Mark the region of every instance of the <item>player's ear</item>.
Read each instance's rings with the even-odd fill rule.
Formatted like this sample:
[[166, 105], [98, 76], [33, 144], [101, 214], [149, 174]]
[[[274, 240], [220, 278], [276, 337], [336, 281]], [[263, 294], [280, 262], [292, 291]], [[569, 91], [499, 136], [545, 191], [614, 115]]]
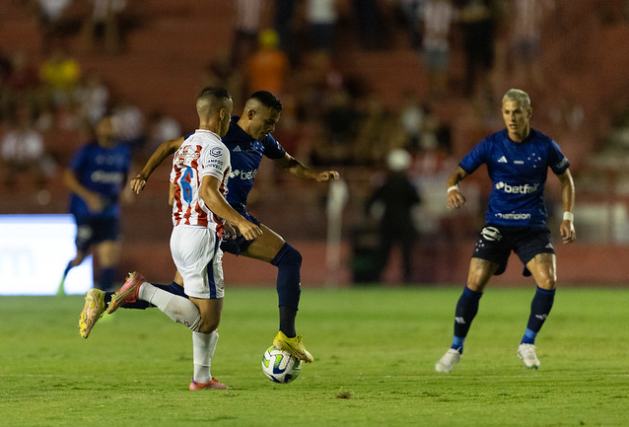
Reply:
[[256, 113], [255, 109], [249, 109], [247, 112], [247, 118], [250, 120], [252, 120]]
[[224, 120], [226, 116], [226, 110], [225, 108], [221, 108], [219, 112], [219, 116], [221, 121], [225, 121]]

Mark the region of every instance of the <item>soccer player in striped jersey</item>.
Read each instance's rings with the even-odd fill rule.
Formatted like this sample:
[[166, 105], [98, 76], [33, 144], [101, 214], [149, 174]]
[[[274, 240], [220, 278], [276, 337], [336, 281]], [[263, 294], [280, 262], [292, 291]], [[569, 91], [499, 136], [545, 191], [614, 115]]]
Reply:
[[485, 138], [465, 156], [447, 182], [448, 209], [459, 209], [467, 202], [458, 186], [459, 182], [472, 173], [481, 165], [485, 163], [493, 185], [486, 214], [486, 224], [478, 236], [470, 266], [466, 285], [456, 307], [452, 346], [435, 365], [436, 372], [449, 373], [460, 360], [468, 331], [477, 312], [484, 289], [491, 277], [504, 273], [511, 251], [515, 252], [523, 263], [525, 276], [532, 275], [537, 285], [527, 325], [517, 352], [527, 368], [536, 369], [541, 365], [536, 353], [535, 339], [551, 310], [554, 300], [556, 284], [556, 255], [546, 223], [547, 214], [544, 204], [544, 187], [549, 167], [561, 182], [561, 195], [564, 214], [559, 231], [564, 244], [572, 243], [576, 238], [573, 217], [575, 195], [574, 184], [569, 168], [569, 162], [553, 139], [530, 127], [532, 112], [530, 98], [523, 90], [511, 89], [504, 96], [502, 102], [502, 113], [506, 128]]
[[[286, 351], [306, 362], [311, 362], [315, 359], [305, 348], [301, 336], [296, 333], [295, 322], [301, 293], [300, 272], [302, 257], [300, 253], [275, 232], [250, 215], [247, 210], [247, 197], [252, 188], [256, 174], [263, 156], [273, 159], [284, 169], [300, 178], [311, 179], [322, 182], [338, 179], [338, 172], [333, 170], [318, 172], [311, 170], [289, 154], [271, 135], [281, 116], [282, 104], [276, 96], [267, 91], [257, 91], [246, 101], [242, 117], [233, 117], [228, 131], [223, 140], [230, 151], [232, 168], [228, 185], [227, 199], [231, 206], [246, 218], [259, 225], [263, 234], [252, 241], [248, 241], [240, 237], [224, 240], [221, 245], [223, 251], [268, 262], [278, 268], [277, 287], [279, 311], [279, 330], [273, 342], [276, 347]], [[139, 194], [153, 170], [182, 143], [183, 138], [164, 142], [150, 158], [141, 172], [131, 183], [132, 188]], [[178, 272], [174, 282], [181, 284], [181, 278]]]
[[228, 388], [212, 377], [210, 370], [211, 362], [218, 340], [217, 330], [220, 321], [223, 304], [224, 288], [220, 244], [226, 227], [236, 227], [240, 235], [247, 240], [252, 240], [262, 235], [262, 230], [231, 207], [224, 196], [230, 165], [229, 151], [220, 139], [227, 133], [233, 106], [232, 98], [225, 89], [210, 87], [203, 89], [197, 100], [196, 106], [200, 121], [198, 129], [183, 142], [175, 154], [171, 171], [169, 200], [172, 205], [173, 229], [170, 242], [171, 253], [176, 266], [185, 284], [184, 292], [188, 298], [168, 292], [147, 282], [140, 274], [132, 273], [120, 290], [111, 297], [107, 312], [112, 313], [122, 306], [141, 300], [156, 306], [176, 322], [182, 323], [192, 330], [194, 375], [189, 387], [191, 390], [208, 389], [223, 389]]
[[[301, 336], [296, 333], [295, 322], [301, 294], [300, 272], [302, 255], [275, 232], [250, 215], [246, 207], [248, 195], [252, 188], [256, 174], [263, 156], [275, 160], [282, 168], [303, 179], [312, 179], [322, 182], [338, 179], [339, 173], [333, 170], [316, 172], [307, 167], [287, 153], [271, 134], [280, 118], [282, 105], [278, 98], [266, 90], [253, 93], [246, 103], [241, 117], [234, 116], [223, 141], [230, 151], [231, 167], [227, 198], [230, 205], [244, 217], [259, 225], [262, 230], [262, 235], [251, 241], [238, 237], [224, 239], [220, 246], [223, 251], [256, 259], [270, 263], [278, 268], [277, 285], [279, 312], [279, 331], [273, 341], [277, 348], [282, 349], [307, 362], [311, 362], [315, 359], [305, 348]], [[184, 141], [184, 137], [163, 142], [148, 161], [138, 176], [130, 182], [135, 193], [142, 191], [148, 178], [161, 162], [178, 149]], [[86, 303], [80, 317], [79, 326], [81, 335], [86, 339], [102, 312], [102, 307], [112, 295], [94, 292], [86, 296]], [[172, 284], [160, 286], [168, 291], [181, 295], [183, 281], [178, 271]], [[146, 308], [145, 304], [134, 303], [126, 306], [130, 308]]]

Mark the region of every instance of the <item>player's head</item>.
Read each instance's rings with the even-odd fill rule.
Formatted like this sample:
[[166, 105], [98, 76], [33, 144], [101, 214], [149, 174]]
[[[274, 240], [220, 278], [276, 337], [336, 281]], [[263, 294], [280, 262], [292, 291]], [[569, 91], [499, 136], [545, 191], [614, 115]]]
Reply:
[[200, 122], [200, 128], [207, 128], [215, 132], [222, 137], [227, 133], [233, 109], [233, 102], [230, 94], [226, 89], [217, 87], [207, 87], [202, 90], [197, 98], [196, 107]]
[[105, 147], [110, 147], [116, 144], [117, 138], [117, 134], [115, 124], [112, 116], [105, 116], [96, 124], [95, 131], [96, 138], [99, 144]]
[[243, 113], [239, 124], [247, 134], [256, 140], [259, 140], [275, 130], [275, 127], [280, 118], [282, 109], [282, 105], [279, 99], [274, 95], [267, 91], [257, 91], [250, 96], [245, 105]]
[[511, 89], [503, 95], [502, 106], [502, 112], [504, 121], [510, 136], [516, 140], [520, 140], [527, 136], [529, 132], [530, 126], [529, 122], [532, 114], [531, 102], [527, 93], [518, 89]]

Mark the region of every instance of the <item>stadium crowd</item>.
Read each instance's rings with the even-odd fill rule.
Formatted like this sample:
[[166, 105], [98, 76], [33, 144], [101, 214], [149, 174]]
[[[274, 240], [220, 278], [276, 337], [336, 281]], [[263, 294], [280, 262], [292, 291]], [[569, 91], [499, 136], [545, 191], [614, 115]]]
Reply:
[[[558, 138], [582, 130], [587, 124], [585, 101], [559, 85], [556, 75], [543, 72], [548, 22], [582, 6], [559, 0], [515, 0], [510, 2], [484, 0], [240, 0], [233, 2], [232, 44], [228, 50], [216, 49], [208, 59], [204, 78], [194, 84], [200, 87], [210, 84], [229, 88], [237, 104], [259, 88], [278, 94], [284, 105], [281, 125], [275, 133], [287, 150], [314, 166], [337, 166], [358, 183], [349, 189], [360, 205], [386, 177], [385, 157], [393, 149], [403, 149], [411, 153], [410, 177], [422, 188], [424, 216], [419, 228], [432, 233], [444, 226], [439, 208], [432, 212], [431, 189], [441, 189], [445, 174], [451, 169], [456, 148], [454, 128], [475, 131], [472, 140], [494, 128], [500, 116], [494, 105], [506, 85], [525, 87], [547, 114], [536, 118]], [[95, 56], [122, 57], [128, 54], [126, 40], [131, 32], [144, 30], [155, 16], [132, 2], [100, 0], [90, 2], [37, 0], [13, 3], [13, 7], [32, 13], [41, 34], [41, 52], [27, 51], [0, 42], [0, 134], [2, 149], [2, 186], [32, 199], [31, 212], [50, 211], [50, 186], [59, 180], [59, 169], [67, 165], [71, 152], [91, 134], [93, 126], [108, 111], [112, 111], [120, 138], [132, 144], [135, 158], [141, 161], [162, 141], [190, 131], [177, 111], [159, 111], [120, 91], [112, 75], [84, 66], [84, 59]], [[346, 49], [371, 53], [403, 50], [415, 52], [417, 59], [416, 79], [395, 93], [384, 93], [343, 61]], [[597, 8], [598, 22], [626, 22], [627, 2], [613, 0]], [[272, 168], [260, 170], [259, 200], [277, 184]], [[317, 192], [311, 199], [318, 210], [324, 195]], [[469, 105], [462, 117], [454, 104]], [[397, 78], [394, 69], [381, 79]], [[359, 219], [363, 214], [362, 206], [352, 213]], [[34, 173], [22, 167], [26, 158]], [[545, 88], [550, 85], [557, 86], [552, 95]], [[560, 19], [557, 25], [568, 25]]]

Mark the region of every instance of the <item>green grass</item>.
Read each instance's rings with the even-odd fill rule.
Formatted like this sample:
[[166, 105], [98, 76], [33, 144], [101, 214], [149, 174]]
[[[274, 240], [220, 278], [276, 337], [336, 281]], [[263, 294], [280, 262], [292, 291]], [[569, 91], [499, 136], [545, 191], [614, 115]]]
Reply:
[[522, 289], [488, 289], [469, 337], [462, 361], [450, 375], [436, 374], [432, 366], [450, 345], [454, 308], [461, 288], [360, 288], [336, 290], [303, 289], [298, 328], [316, 361], [304, 367], [298, 380], [288, 385], [274, 385], [261, 374], [260, 358], [277, 331], [276, 295], [272, 289], [228, 289], [217, 351], [211, 373], [233, 389], [226, 391], [187, 391], [192, 369], [190, 331], [166, 318], [159, 310], [122, 310], [98, 323], [87, 341], [78, 336], [77, 317], [83, 305], [82, 297], [0, 297], [0, 426], [160, 426], [213, 425], [254, 426], [418, 425], [425, 426], [477, 425], [488, 426], [521, 425], [531, 426], [626, 425], [629, 421], [629, 318], [627, 312], [629, 289], [560, 289], [551, 315], [538, 339], [538, 354], [543, 366], [537, 371], [526, 370], [515, 353], [525, 326], [533, 288]]

